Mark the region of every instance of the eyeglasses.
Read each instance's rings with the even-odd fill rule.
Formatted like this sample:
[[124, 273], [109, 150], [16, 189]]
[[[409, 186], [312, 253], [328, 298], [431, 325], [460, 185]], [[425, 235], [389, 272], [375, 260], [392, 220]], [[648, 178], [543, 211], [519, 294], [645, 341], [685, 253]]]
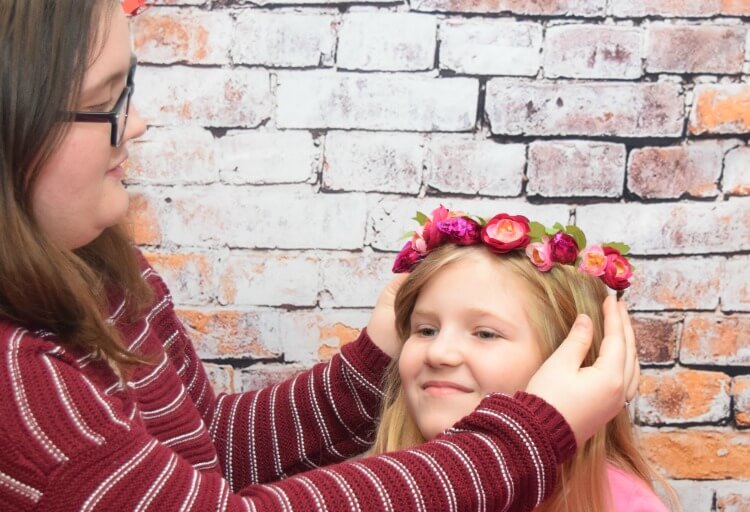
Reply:
[[131, 59], [131, 65], [129, 71], [125, 88], [111, 111], [107, 112], [72, 112], [74, 122], [110, 123], [111, 129], [110, 138], [110, 142], [113, 147], [119, 147], [123, 140], [127, 124], [130, 103], [134, 90], [134, 77], [137, 61], [134, 55]]

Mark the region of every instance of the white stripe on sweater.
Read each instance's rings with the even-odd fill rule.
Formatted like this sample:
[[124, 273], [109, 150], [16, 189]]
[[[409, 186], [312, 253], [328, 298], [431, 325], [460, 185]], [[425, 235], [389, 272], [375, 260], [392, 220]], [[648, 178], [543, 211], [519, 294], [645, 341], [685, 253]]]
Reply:
[[346, 368], [341, 369], [344, 370], [348, 369], [351, 373], [362, 385], [370, 390], [374, 394], [379, 397], [383, 397], [384, 395], [383, 391], [378, 387], [374, 384], [369, 381], [356, 369], [352, 363], [347, 360], [343, 353], [339, 353], [341, 359], [345, 364]]
[[178, 459], [176, 454], [172, 453], [169, 458], [166, 465], [162, 471], [153, 482], [147, 491], [142, 497], [133, 512], [141, 512], [147, 509], [169, 479], [177, 465]]
[[180, 508], [179, 512], [187, 512], [191, 511], [200, 489], [201, 473], [197, 471], [194, 471], [192, 477], [191, 484], [185, 499], [182, 504]]
[[431, 455], [415, 450], [410, 450], [410, 454], [421, 458], [433, 471], [435, 473], [444, 493], [448, 500], [449, 511], [457, 511], [457, 499], [449, 478], [443, 469]]
[[336, 450], [334, 446], [328, 429], [325, 423], [325, 419], [318, 403], [317, 397], [315, 393], [316, 387], [314, 383], [315, 373], [309, 373], [308, 384], [308, 391], [315, 418], [324, 441], [323, 448], [328, 450], [340, 459], [344, 459], [346, 457]]
[[393, 507], [390, 501], [390, 497], [388, 493], [387, 489], [378, 476], [368, 467], [358, 462], [352, 462], [350, 465], [365, 475], [366, 478], [371, 481], [377, 492], [382, 504], [384, 512], [393, 512]]
[[307, 477], [303, 476], [299, 476], [294, 479], [298, 481], [303, 485], [313, 498], [316, 504], [315, 510], [319, 512], [326, 512], [327, 508], [324, 496], [313, 482]]
[[322, 472], [330, 476], [335, 481], [346, 496], [349, 511], [360, 511], [361, 507], [354, 491], [348, 483], [342, 476], [335, 472], [327, 469], [321, 469]]
[[464, 465], [472, 481], [472, 487], [476, 494], [478, 505], [478, 511], [482, 512], [486, 510], [486, 498], [480, 476], [474, 466], [473, 462], [463, 450], [458, 446], [451, 442], [440, 439], [441, 440], [435, 440], [436, 443], [446, 447], [452, 451]]
[[526, 430], [512, 418], [507, 415], [483, 408], [477, 410], [478, 413], [491, 416], [500, 420], [511, 428], [517, 435], [527, 448], [532, 462], [535, 468], [537, 477], [537, 492], [536, 505], [541, 503], [547, 485], [544, 473], [541, 457], [535, 444]]
[[387, 455], [381, 455], [379, 459], [395, 468], [409, 488], [411, 492], [415, 505], [416, 510], [419, 512], [426, 512], [426, 507], [423, 498], [415, 480], [406, 467], [399, 461]]
[[[229, 428], [227, 433], [226, 450], [226, 456], [227, 466], [226, 475], [230, 489], [234, 489], [233, 474], [234, 463], [233, 454], [233, 446], [234, 428]], [[236, 413], [240, 401], [239, 399], [235, 399], [230, 409], [229, 420], [229, 425], [232, 426], [235, 424]]]
[[103, 481], [99, 485], [83, 504], [80, 512], [88, 512], [94, 510], [101, 499], [121, 480], [129, 473], [135, 469], [155, 448], [158, 444], [156, 440], [151, 440], [146, 444], [129, 460], [120, 466]]
[[62, 403], [65, 411], [70, 420], [80, 434], [90, 441], [99, 446], [105, 443], [105, 438], [90, 427], [86, 423], [72, 399], [65, 384], [58, 371], [47, 355], [41, 356], [54, 382], [58, 397]]
[[280, 386], [276, 385], [271, 389], [270, 404], [270, 412], [271, 410], [270, 418], [271, 424], [272, 446], [275, 475], [276, 479], [281, 479], [286, 478], [282, 468], [281, 456], [278, 442], [278, 438], [276, 422], [276, 397]]
[[295, 432], [297, 440], [297, 446], [299, 459], [304, 462], [307, 467], [313, 468], [318, 466], [308, 459], [305, 449], [305, 442], [304, 431], [297, 406], [296, 397], [297, 384], [299, 380], [299, 375], [296, 375], [293, 380], [290, 387], [290, 410], [291, 410], [295, 426]]
[[42, 496], [42, 492], [37, 489], [14, 478], [0, 471], [0, 486], [3, 486], [35, 503], [39, 501]]
[[52, 441], [41, 427], [38, 422], [32, 410], [27, 398], [20, 367], [19, 360], [19, 354], [20, 342], [27, 331], [20, 329], [16, 329], [10, 339], [7, 363], [8, 363], [8, 370], [14, 397], [21, 418], [34, 439], [39, 442], [44, 450], [58, 462], [68, 461], [68, 457]]
[[353, 431], [349, 427], [344, 421], [340, 414], [336, 405], [336, 400], [333, 395], [331, 383], [331, 364], [329, 363], [325, 368], [323, 372], [323, 376], [324, 392], [327, 398], [331, 408], [339, 422], [349, 434], [350, 438], [365, 449], [372, 443], [360, 437]]

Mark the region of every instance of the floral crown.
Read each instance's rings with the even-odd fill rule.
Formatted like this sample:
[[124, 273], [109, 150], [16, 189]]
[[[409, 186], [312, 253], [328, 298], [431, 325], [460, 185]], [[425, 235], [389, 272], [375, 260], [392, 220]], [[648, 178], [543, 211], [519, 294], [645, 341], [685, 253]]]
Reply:
[[462, 246], [483, 244], [493, 253], [502, 254], [521, 249], [541, 272], [548, 272], [555, 263], [576, 266], [582, 272], [600, 278], [609, 288], [619, 291], [629, 287], [634, 268], [626, 256], [630, 248], [622, 243], [612, 242], [599, 245], [586, 245], [586, 238], [582, 230], [574, 225], [564, 226], [558, 223], [549, 228], [538, 222], [528, 220], [525, 216], [500, 213], [492, 217], [489, 221], [457, 211], [451, 211], [441, 205], [433, 211], [431, 218], [419, 211], [414, 219], [420, 224], [416, 231], [407, 234], [411, 239], [404, 245], [397, 257], [393, 267], [393, 273], [410, 272], [435, 248], [448, 243]]

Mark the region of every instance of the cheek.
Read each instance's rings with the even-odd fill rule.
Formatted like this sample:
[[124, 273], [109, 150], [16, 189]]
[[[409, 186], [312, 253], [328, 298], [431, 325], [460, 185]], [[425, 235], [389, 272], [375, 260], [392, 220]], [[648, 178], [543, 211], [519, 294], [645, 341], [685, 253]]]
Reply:
[[406, 343], [403, 348], [399, 356], [398, 365], [401, 381], [405, 384], [413, 380], [421, 367], [422, 363], [422, 360], [419, 349], [411, 343]]
[[511, 394], [526, 388], [528, 382], [541, 365], [541, 360], [536, 353], [528, 349], [524, 349], [505, 350], [498, 350], [491, 354], [487, 354], [483, 357], [475, 360], [475, 376], [483, 392], [501, 392]]

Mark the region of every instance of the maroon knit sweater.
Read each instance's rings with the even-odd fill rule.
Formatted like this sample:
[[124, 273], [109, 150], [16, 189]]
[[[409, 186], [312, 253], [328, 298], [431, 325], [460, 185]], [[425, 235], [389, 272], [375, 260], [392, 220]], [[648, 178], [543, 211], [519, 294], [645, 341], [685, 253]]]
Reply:
[[573, 454], [576, 442], [565, 420], [543, 400], [521, 392], [514, 398], [498, 395], [486, 397], [475, 412], [446, 433], [419, 448], [333, 465], [364, 451], [370, 444], [381, 394], [379, 383], [389, 360], [363, 333], [359, 340], [344, 347], [340, 355], [287, 382], [255, 392], [215, 396], [194, 349], [175, 313], [169, 293], [161, 278], [148, 267], [143, 275], [157, 293], [154, 305], [141, 320], [127, 325], [118, 317], [123, 305], [114, 308], [111, 320], [120, 328], [131, 350], [153, 357], [154, 364], [140, 366], [125, 387], [104, 362], [62, 348], [54, 335], [0, 321], [0, 343], [3, 358], [0, 375], [0, 511], [143, 511], [358, 510], [373, 511], [530, 510], [553, 490], [557, 464]]

